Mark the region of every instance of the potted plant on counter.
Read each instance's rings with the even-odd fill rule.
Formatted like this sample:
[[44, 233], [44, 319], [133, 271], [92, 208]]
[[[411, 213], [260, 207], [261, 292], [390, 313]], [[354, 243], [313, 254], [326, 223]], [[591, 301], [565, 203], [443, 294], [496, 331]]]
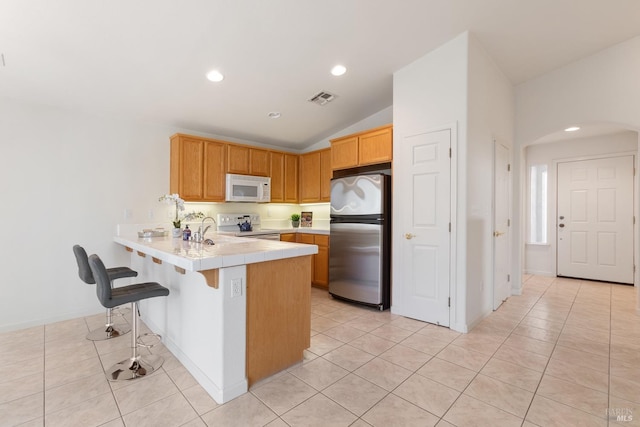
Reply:
[[291, 221], [292, 225], [294, 228], [298, 228], [300, 224], [300, 215], [296, 213], [295, 213], [291, 215]]
[[172, 222], [174, 227], [172, 231], [172, 237], [182, 237], [182, 233], [181, 224], [183, 220], [187, 221], [205, 217], [204, 216], [203, 212], [192, 212], [185, 215], [181, 217], [179, 213], [180, 212], [185, 210], [184, 201], [177, 193], [173, 194], [167, 194], [160, 197], [159, 200], [171, 205], [175, 204], [175, 208], [176, 208], [174, 220]]

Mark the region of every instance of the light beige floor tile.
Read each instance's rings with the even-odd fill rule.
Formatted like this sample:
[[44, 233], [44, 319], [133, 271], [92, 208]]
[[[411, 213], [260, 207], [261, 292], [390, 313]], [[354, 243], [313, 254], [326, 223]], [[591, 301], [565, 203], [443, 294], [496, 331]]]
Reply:
[[541, 329], [549, 330], [558, 332], [562, 330], [565, 321], [560, 322], [537, 317], [534, 315], [527, 314], [520, 323], [522, 324], [535, 327]]
[[623, 361], [615, 359], [610, 359], [610, 372], [612, 376], [627, 378], [636, 382], [640, 384], [640, 369], [636, 363], [628, 362]]
[[[640, 404], [640, 382], [636, 381], [632, 378], [626, 377], [610, 376], [610, 395], [623, 398]], [[638, 416], [640, 417], [640, 413]]]
[[610, 396], [609, 407], [607, 413], [607, 417], [609, 420], [609, 426], [625, 426], [629, 427], [634, 426], [640, 426], [640, 407], [640, 403], [634, 402], [614, 396]]
[[544, 375], [537, 391], [538, 395], [543, 396], [547, 398], [584, 411], [596, 416], [603, 416], [608, 405], [608, 395], [604, 393], [573, 383], [555, 378], [547, 375]]
[[45, 390], [45, 413], [51, 413], [67, 407], [75, 405], [111, 391], [107, 379], [103, 373], [99, 373], [64, 385]]
[[124, 421], [127, 426], [153, 427], [160, 426], [181, 426], [188, 422], [198, 418], [198, 415], [189, 404], [182, 394], [176, 393], [123, 416]]
[[349, 371], [352, 371], [360, 367], [375, 357], [371, 354], [364, 351], [348, 345], [344, 345], [324, 355], [323, 358]]
[[198, 384], [182, 391], [183, 394], [197, 413], [201, 415], [210, 411], [218, 407], [219, 405], [207, 392], [203, 387]]
[[180, 392], [165, 372], [159, 371], [148, 377], [134, 380], [130, 382], [125, 382], [125, 386], [113, 391], [113, 393], [117, 401], [120, 412], [124, 415], [132, 412], [144, 406], [148, 405], [171, 395]]
[[451, 344], [437, 354], [436, 357], [453, 363], [466, 368], [479, 372], [491, 356], [489, 355], [472, 350], [470, 350]]
[[42, 392], [43, 388], [44, 374], [41, 372], [37, 372], [30, 375], [7, 382], [0, 383], [0, 404]]
[[433, 339], [437, 339], [441, 341], [450, 342], [462, 334], [459, 333], [448, 328], [431, 324], [427, 324], [425, 327], [416, 332], [418, 334], [427, 336]]
[[558, 345], [554, 350], [552, 355], [552, 359], [556, 359], [571, 363], [608, 374], [609, 368], [609, 358], [586, 352], [572, 349], [570, 348]]
[[82, 317], [45, 325], [45, 342], [51, 341], [59, 339], [79, 338], [83, 337], [89, 332], [85, 321]]
[[13, 381], [17, 379], [33, 375], [37, 373], [44, 373], [44, 357], [41, 353], [38, 357], [28, 358], [22, 361], [14, 363], [5, 363], [1, 356], [2, 363], [0, 363], [0, 384]]
[[533, 397], [533, 393], [490, 377], [480, 374], [471, 383], [463, 393], [468, 395], [524, 419], [530, 403]]
[[0, 354], [2, 353], [1, 349], [5, 346], [11, 344], [27, 343], [31, 345], [35, 342], [44, 342], [44, 326], [36, 326], [34, 327], [8, 332], [0, 333]]
[[457, 427], [452, 424], [448, 422], [443, 419], [441, 419], [436, 425], [436, 427]]
[[432, 356], [405, 346], [401, 344], [398, 344], [380, 355], [379, 357], [395, 364], [403, 367], [411, 371], [415, 371], [425, 364]]
[[[186, 423], [181, 425], [180, 427], [206, 427], [206, 423], [199, 417], [198, 418], [194, 418], [194, 419]], [[99, 426], [102, 427], [104, 426]]]
[[48, 427], [54, 427], [59, 426], [63, 427], [84, 425], [85, 426], [97, 426], [121, 417], [111, 391], [75, 405], [66, 407], [56, 412], [45, 414], [45, 425]]
[[480, 373], [487, 376], [501, 381], [531, 392], [535, 392], [542, 376], [542, 373], [501, 359], [491, 358]]
[[343, 345], [343, 342], [335, 339], [323, 334], [318, 334], [311, 337], [311, 345], [308, 350], [317, 355], [321, 356]]
[[590, 329], [571, 325], [567, 325], [561, 332], [561, 336], [566, 336], [585, 339], [591, 341], [605, 344], [609, 344], [610, 340], [610, 333], [607, 331]]
[[35, 342], [5, 343], [0, 348], [0, 360], [7, 364], [13, 364], [31, 358], [37, 358], [42, 355], [44, 347], [44, 342], [40, 341]]
[[409, 347], [422, 352], [429, 355], [433, 356], [437, 354], [445, 348], [451, 342], [448, 340], [443, 340], [431, 337], [430, 335], [426, 335], [418, 333], [416, 333], [401, 342], [403, 346]]
[[395, 343], [380, 337], [373, 335], [369, 333], [358, 338], [350, 342], [349, 344], [364, 351], [376, 356], [386, 351], [395, 345]]
[[354, 373], [381, 387], [389, 392], [395, 388], [412, 374], [412, 372], [402, 367], [380, 358], [375, 358], [358, 369]]
[[45, 388], [47, 389], [55, 387], [87, 377], [95, 375], [100, 373], [104, 373], [100, 360], [96, 357], [95, 357], [75, 362], [71, 359], [68, 364], [61, 365], [53, 369], [47, 369], [45, 366]]
[[346, 326], [354, 327], [355, 328], [367, 332], [369, 332], [385, 324], [384, 322], [377, 321], [366, 318], [361, 317], [354, 319], [345, 323]]
[[549, 358], [546, 356], [530, 352], [519, 348], [504, 344], [502, 347], [497, 350], [493, 357], [513, 363], [517, 364], [521, 366], [541, 372], [543, 372], [548, 362]]
[[265, 425], [277, 418], [276, 414], [272, 411], [250, 392], [230, 401], [203, 415], [202, 418], [209, 427], [225, 427], [234, 425], [251, 426]]
[[596, 371], [556, 358], [551, 358], [544, 375], [549, 375], [559, 379], [575, 383], [605, 393], [609, 393], [609, 375], [600, 371]]
[[356, 416], [322, 394], [317, 394], [310, 399], [283, 415], [282, 418], [288, 425], [293, 427], [314, 426], [333, 426], [338, 427], [351, 425], [357, 418]]
[[462, 395], [454, 404], [446, 414], [443, 419], [451, 423], [456, 426], [475, 427], [483, 427], [487, 426], [498, 427], [514, 427], [522, 425], [522, 420], [516, 416], [466, 395]]
[[434, 426], [438, 421], [438, 417], [392, 394], [390, 394], [361, 417], [370, 425], [377, 427], [423, 427]]
[[389, 393], [380, 387], [354, 374], [349, 374], [323, 391], [322, 393], [351, 412], [358, 416], [362, 415]]
[[442, 417], [446, 411], [450, 408], [454, 401], [460, 396], [460, 392], [438, 383], [418, 374], [414, 374], [397, 388], [393, 393], [398, 396], [439, 417]]
[[537, 328], [532, 326], [522, 324], [514, 329], [513, 333], [535, 339], [547, 342], [554, 343], [558, 340], [560, 333], [559, 331], [555, 331]]
[[265, 427], [288, 427], [287, 423], [286, 423], [280, 418], [276, 418], [276, 419], [268, 423]]
[[610, 358], [633, 363], [640, 364], [640, 345], [635, 344], [628, 340], [625, 341], [613, 339], [618, 342], [612, 342], [611, 345]]
[[470, 370], [438, 358], [433, 358], [420, 369], [416, 372], [419, 374], [459, 391], [463, 391], [477, 374], [477, 372]]
[[341, 323], [330, 319], [330, 318], [322, 316], [311, 318], [311, 329], [318, 332], [323, 332], [329, 329], [339, 326]]
[[327, 330], [323, 332], [325, 335], [343, 342], [347, 343], [365, 334], [365, 331], [349, 326], [343, 324]]
[[413, 334], [415, 332], [395, 326], [391, 323], [389, 324], [383, 325], [376, 329], [370, 332], [371, 334], [385, 339], [396, 343], [400, 342]]
[[178, 389], [183, 390], [191, 387], [198, 384], [194, 377], [190, 374], [184, 366], [180, 366], [170, 370], [164, 370], [167, 374], [178, 388]]
[[602, 343], [591, 341], [590, 340], [569, 335], [561, 335], [558, 340], [557, 345], [579, 351], [597, 355], [608, 358], [610, 351], [610, 345], [607, 343]]
[[[34, 419], [18, 425], [18, 427], [41, 427], [45, 426], [44, 417], [40, 417], [35, 419]], [[105, 425], [99, 427], [112, 427], [107, 424], [103, 424]], [[1, 420], [0, 425], [3, 425]], [[124, 424], [121, 424], [122, 427], [124, 427]], [[119, 427], [117, 425], [113, 427]]]
[[0, 404], [0, 426], [5, 427], [18, 425], [42, 417], [44, 406], [44, 395], [42, 391], [29, 396], [24, 397], [4, 403]]
[[490, 337], [485, 334], [474, 334], [471, 333], [462, 335], [454, 340], [452, 344], [466, 349], [489, 355], [493, 355], [503, 342], [503, 338]]
[[336, 322], [343, 323], [350, 322], [348, 321], [354, 320], [362, 316], [362, 313], [359, 311], [353, 311], [346, 309], [340, 309], [333, 312], [326, 316], [327, 317]]
[[607, 421], [603, 419], [580, 410], [560, 403], [536, 394], [525, 419], [531, 422], [538, 426], [551, 427], [566, 427], [570, 425], [585, 427], [607, 427]]
[[405, 317], [400, 317], [391, 321], [391, 325], [405, 329], [414, 332], [418, 331], [429, 325], [428, 323], [421, 321]]
[[317, 391], [298, 378], [291, 374], [287, 373], [252, 390], [253, 395], [258, 398], [273, 411], [280, 416], [317, 393]]
[[49, 344], [47, 347], [45, 362], [46, 370], [54, 370], [66, 365], [73, 361], [79, 362], [83, 360], [97, 357], [97, 353], [95, 347], [92, 342], [83, 340], [75, 343], [70, 340], [66, 346], [61, 345], [54, 351], [49, 351]]
[[504, 342], [504, 344], [513, 347], [517, 348], [548, 357], [552, 354], [555, 344], [526, 337], [522, 335], [512, 334]]
[[317, 390], [320, 391], [347, 375], [348, 371], [322, 358], [318, 358], [310, 362], [291, 370], [290, 373], [294, 375]]

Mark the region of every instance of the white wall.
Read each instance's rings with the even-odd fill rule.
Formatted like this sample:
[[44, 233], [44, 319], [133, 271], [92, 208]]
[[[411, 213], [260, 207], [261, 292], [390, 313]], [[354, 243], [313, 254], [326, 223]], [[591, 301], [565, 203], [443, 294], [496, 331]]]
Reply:
[[[525, 273], [552, 276], [556, 276], [556, 240], [557, 180], [557, 161], [596, 157], [601, 155], [637, 153], [638, 143], [638, 132], [630, 131], [616, 134], [566, 140], [551, 143], [531, 145], [525, 148], [526, 166], [527, 171], [534, 165], [547, 165], [548, 175], [547, 226], [547, 244], [525, 244]], [[525, 192], [525, 199], [529, 201], [529, 184], [527, 180], [527, 188]], [[525, 224], [529, 224], [530, 219], [528, 215], [529, 210], [527, 207]]]
[[[467, 325], [471, 326], [493, 311], [493, 198], [493, 172], [494, 140], [509, 148], [513, 146], [515, 119], [513, 86], [482, 47], [474, 38], [470, 36], [469, 43], [468, 97], [468, 129], [466, 145], [467, 167], [458, 172], [460, 178], [466, 173], [466, 219], [467, 225], [466, 248], [466, 288], [467, 302], [466, 311]], [[511, 277], [517, 277], [512, 272]]]
[[[452, 219], [458, 242], [452, 242], [452, 258], [453, 272], [450, 291], [452, 308], [450, 322], [451, 328], [458, 330], [466, 330], [466, 254], [464, 250], [466, 238], [466, 223], [465, 219], [466, 203], [466, 152], [464, 148], [467, 131], [467, 98], [468, 34], [464, 33], [398, 71], [394, 75], [394, 98], [393, 107], [394, 129], [394, 153], [399, 150], [398, 146], [405, 136], [414, 135], [438, 129], [453, 127], [452, 146], [456, 154], [454, 161], [460, 174], [457, 178], [457, 196], [454, 202], [458, 210], [458, 217]], [[393, 254], [392, 283], [392, 309], [402, 314], [401, 296], [405, 285], [402, 270], [398, 261], [403, 256], [402, 231], [403, 227], [399, 215], [395, 215], [393, 222], [392, 250]], [[394, 179], [394, 210], [408, 208], [401, 205], [403, 185]], [[402, 167], [397, 157], [394, 162], [394, 169]], [[452, 177], [454, 187], [456, 178]], [[454, 252], [457, 245], [459, 252]]]
[[[524, 204], [526, 168], [519, 165], [525, 163], [524, 148], [539, 138], [560, 130], [569, 125], [582, 125], [600, 122], [618, 124], [631, 130], [640, 130], [640, 57], [640, 37], [636, 37], [520, 85], [516, 89], [516, 148], [518, 152], [515, 158], [516, 168], [520, 172], [515, 177], [514, 196], [519, 202], [514, 207], [514, 217], [519, 220], [524, 220], [525, 204]], [[524, 236], [524, 227], [520, 227], [521, 231], [514, 243], [521, 253], [514, 267], [523, 272]], [[640, 192], [636, 185], [636, 210], [637, 212]], [[636, 264], [638, 264], [638, 247], [636, 243]], [[636, 272], [636, 284], [639, 276]]]

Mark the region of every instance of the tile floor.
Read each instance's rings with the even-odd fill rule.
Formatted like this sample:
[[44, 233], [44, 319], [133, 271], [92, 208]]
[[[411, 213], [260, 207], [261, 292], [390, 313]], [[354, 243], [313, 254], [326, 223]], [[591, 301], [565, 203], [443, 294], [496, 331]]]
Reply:
[[[129, 337], [93, 343], [84, 339], [86, 332], [101, 325], [102, 315], [77, 319], [0, 335], [0, 426], [278, 426], [636, 426], [640, 425], [640, 315], [635, 310], [636, 296], [634, 287], [536, 276], [526, 278], [523, 295], [510, 298], [500, 309], [489, 316], [469, 334], [459, 334], [449, 329], [332, 300], [323, 291], [312, 290], [312, 345], [301, 364], [254, 385], [248, 393], [222, 406], [213, 401], [176, 359], [163, 346], [154, 350], [167, 358], [162, 369], [145, 379], [127, 385], [107, 382], [102, 368], [128, 356]], [[609, 418], [607, 408], [613, 412], [633, 420], [616, 422]]]

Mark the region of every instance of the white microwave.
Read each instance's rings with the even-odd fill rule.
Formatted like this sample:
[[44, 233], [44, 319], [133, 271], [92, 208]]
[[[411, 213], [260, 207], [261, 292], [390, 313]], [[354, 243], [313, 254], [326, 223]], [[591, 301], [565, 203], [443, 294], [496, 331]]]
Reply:
[[226, 174], [226, 201], [235, 202], [257, 202], [262, 203], [271, 201], [270, 192], [270, 177], [254, 176], [231, 174]]

